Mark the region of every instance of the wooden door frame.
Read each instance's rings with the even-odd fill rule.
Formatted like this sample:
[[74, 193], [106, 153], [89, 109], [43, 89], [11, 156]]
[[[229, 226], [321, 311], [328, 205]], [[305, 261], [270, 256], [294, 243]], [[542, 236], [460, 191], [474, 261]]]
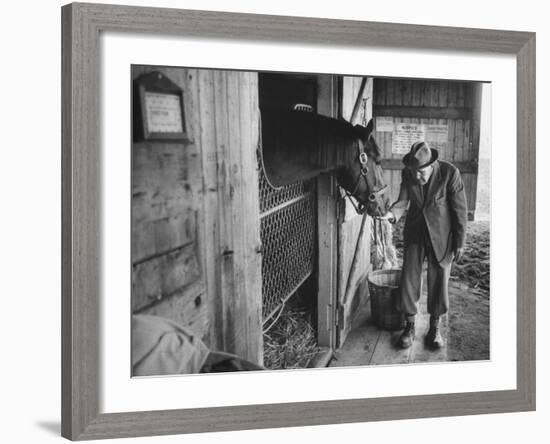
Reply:
[[[337, 186], [335, 176], [328, 174], [321, 174], [317, 180], [317, 212], [318, 236], [317, 275], [318, 283], [317, 306], [317, 337], [318, 345], [333, 350], [337, 343], [337, 331], [336, 324], [337, 320], [338, 276], [337, 272], [338, 250], [338, 223]], [[340, 76], [318, 76], [318, 113], [337, 118], [340, 112], [341, 88]]]

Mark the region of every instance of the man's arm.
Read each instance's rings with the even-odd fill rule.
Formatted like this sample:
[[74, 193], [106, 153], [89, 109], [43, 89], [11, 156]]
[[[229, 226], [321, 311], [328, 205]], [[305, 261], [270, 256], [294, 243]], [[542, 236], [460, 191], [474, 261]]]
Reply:
[[402, 170], [401, 178], [402, 178], [401, 182], [400, 189], [397, 201], [392, 204], [389, 210], [388, 218], [392, 223], [396, 223], [401, 218], [404, 213], [408, 208], [409, 204], [409, 200], [407, 184], [407, 180], [405, 176], [406, 172]]
[[459, 170], [456, 168], [453, 173], [451, 178], [448, 183], [447, 187], [447, 192], [451, 215], [451, 225], [453, 233], [453, 251], [457, 260], [460, 259], [464, 248], [467, 220], [467, 202], [463, 182]]

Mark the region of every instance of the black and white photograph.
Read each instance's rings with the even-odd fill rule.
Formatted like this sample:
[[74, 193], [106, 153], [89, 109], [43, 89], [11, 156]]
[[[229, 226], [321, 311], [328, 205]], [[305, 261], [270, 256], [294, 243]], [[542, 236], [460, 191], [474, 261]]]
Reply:
[[549, 111], [550, 29], [544, 3], [528, 0], [512, 6], [469, 0], [454, 4], [431, 0], [380, 2], [341, 0], [336, 2], [227, 0], [36, 0], [4, 3], [3, 54], [2, 233], [2, 443], [122, 442], [132, 444], [332, 444], [336, 443], [509, 444], [545, 441], [550, 410], [550, 356], [545, 350], [550, 299], [545, 296], [545, 256], [550, 247], [545, 189], [550, 188], [550, 152], [544, 142]]
[[132, 322], [131, 343], [132, 377], [227, 372], [289, 370], [335, 367], [411, 365], [490, 360], [491, 96], [491, 82], [283, 72], [260, 72], [140, 65], [132, 65], [131, 228]]

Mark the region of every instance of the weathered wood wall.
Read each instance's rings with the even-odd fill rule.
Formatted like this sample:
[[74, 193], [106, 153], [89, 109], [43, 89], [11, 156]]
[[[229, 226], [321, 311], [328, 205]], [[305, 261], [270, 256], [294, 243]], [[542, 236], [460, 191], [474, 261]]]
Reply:
[[155, 314], [173, 319], [193, 329], [213, 349], [231, 352], [257, 363], [262, 363], [261, 308], [261, 255], [259, 232], [258, 184], [256, 154], [258, 139], [258, 96], [257, 75], [253, 73], [173, 68], [133, 67], [133, 78], [154, 69], [160, 70], [183, 89], [189, 139], [186, 143], [135, 142], [133, 146], [132, 189], [132, 251], [133, 281], [132, 312]]
[[[394, 79], [375, 78], [373, 92], [373, 116], [378, 117], [391, 117], [394, 123], [414, 123], [448, 125], [448, 136], [446, 142], [438, 142], [428, 141], [431, 147], [438, 149], [440, 158], [451, 162], [460, 168], [465, 185], [470, 219], [474, 218], [476, 198], [479, 144], [481, 97], [481, 84], [472, 82]], [[379, 131], [377, 124], [375, 137], [383, 151], [383, 166], [387, 183], [391, 186], [392, 202], [398, 197], [403, 154], [392, 153], [392, 131]]]
[[[190, 142], [184, 143], [146, 142], [133, 142], [132, 154], [132, 312], [153, 314], [169, 318], [189, 327], [202, 337], [207, 335], [209, 322], [205, 303], [205, 285], [201, 260], [201, 243], [198, 219], [203, 215], [199, 211], [200, 176], [201, 162], [199, 152], [200, 146], [193, 142], [195, 135], [195, 125], [188, 125]], [[185, 70], [165, 68], [162, 72], [184, 90], [185, 116], [192, 116], [197, 104], [188, 87], [188, 82]], [[144, 67], [133, 67], [133, 78], [152, 70]]]

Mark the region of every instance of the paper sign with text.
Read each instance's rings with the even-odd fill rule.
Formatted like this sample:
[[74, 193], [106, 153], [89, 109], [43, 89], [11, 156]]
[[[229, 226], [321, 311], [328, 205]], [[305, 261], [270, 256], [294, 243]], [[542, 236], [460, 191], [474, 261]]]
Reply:
[[393, 132], [392, 143], [392, 153], [397, 154], [405, 154], [409, 152], [412, 144], [418, 141], [426, 140], [426, 132], [424, 124], [406, 123], [395, 124], [395, 128]]

